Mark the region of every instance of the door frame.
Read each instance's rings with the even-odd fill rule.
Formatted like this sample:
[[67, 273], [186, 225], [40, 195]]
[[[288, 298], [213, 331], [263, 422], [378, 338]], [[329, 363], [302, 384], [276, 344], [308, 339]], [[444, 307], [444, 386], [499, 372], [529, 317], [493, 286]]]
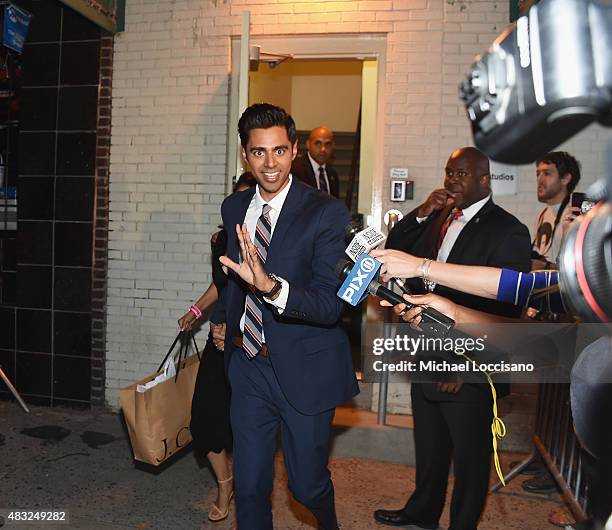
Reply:
[[382, 33], [362, 34], [328, 34], [263, 36], [250, 35], [244, 40], [240, 35], [231, 38], [230, 90], [228, 140], [227, 189], [231, 190], [232, 179], [239, 169], [239, 149], [232, 147], [236, 142], [236, 126], [240, 107], [238, 94], [240, 83], [245, 81], [241, 78], [240, 72], [248, 69], [241, 68], [241, 41], [242, 43], [242, 54], [244, 58], [244, 41], [260, 46], [263, 52], [277, 54], [290, 54], [296, 59], [355, 59], [359, 60], [376, 59], [377, 65], [376, 125], [371, 148], [372, 173], [367, 175], [360, 172], [359, 179], [359, 208], [366, 218], [366, 224], [381, 228], [383, 203], [384, 139], [384, 124], [387, 34]]

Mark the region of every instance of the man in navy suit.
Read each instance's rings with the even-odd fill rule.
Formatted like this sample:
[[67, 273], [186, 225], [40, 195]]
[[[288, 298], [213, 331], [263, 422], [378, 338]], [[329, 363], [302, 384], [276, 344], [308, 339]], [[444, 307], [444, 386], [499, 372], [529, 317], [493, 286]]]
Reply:
[[292, 178], [290, 168], [297, 151], [295, 122], [283, 109], [267, 104], [256, 104], [246, 110], [238, 122], [243, 153], [257, 181], [256, 188], [229, 196], [222, 205], [223, 224], [230, 235], [226, 255], [220, 261], [230, 269], [229, 284], [223, 292], [211, 320], [217, 323], [226, 322], [224, 348], [232, 392], [230, 410], [234, 441], [234, 475], [238, 525], [241, 530], [272, 530], [271, 496], [277, 432], [279, 428], [290, 490], [315, 516], [321, 529], [337, 529], [333, 486], [327, 465], [329, 439], [335, 407], [358, 393], [348, 339], [337, 325], [344, 306], [336, 294], [340, 283], [333, 270], [344, 252], [344, 227], [349, 223], [349, 214], [343, 203]]

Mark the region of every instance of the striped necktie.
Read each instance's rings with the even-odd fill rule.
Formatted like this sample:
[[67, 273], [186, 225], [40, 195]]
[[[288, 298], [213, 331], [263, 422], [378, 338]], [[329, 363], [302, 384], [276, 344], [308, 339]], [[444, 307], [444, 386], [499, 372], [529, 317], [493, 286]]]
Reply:
[[[243, 349], [246, 355], [250, 359], [255, 358], [260, 351], [263, 343], [263, 300], [252, 290], [246, 295], [244, 328], [243, 333]], [[270, 216], [270, 212], [271, 208], [268, 204], [264, 204], [262, 212], [257, 222], [254, 240], [254, 245], [258, 255], [263, 264], [266, 262], [268, 248], [270, 243], [272, 228]]]
[[319, 187], [320, 191], [322, 191], [328, 194], [329, 194], [329, 189], [326, 178], [325, 174], [325, 170], [323, 166], [319, 166]]

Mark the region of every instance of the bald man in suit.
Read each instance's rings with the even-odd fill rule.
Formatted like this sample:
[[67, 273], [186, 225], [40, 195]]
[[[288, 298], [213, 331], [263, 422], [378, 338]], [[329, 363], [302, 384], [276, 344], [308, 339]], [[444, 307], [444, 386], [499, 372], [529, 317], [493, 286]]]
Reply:
[[335, 146], [333, 134], [331, 130], [325, 127], [319, 127], [312, 130], [306, 143], [307, 152], [305, 156], [296, 157], [292, 165], [291, 172], [293, 176], [312, 187], [329, 194], [337, 198], [339, 197], [339, 181], [337, 172], [328, 162], [334, 152]]
[[[452, 459], [455, 479], [450, 512], [450, 530], [476, 530], [487, 496], [491, 457], [492, 398], [488, 384], [464, 382], [458, 378], [450, 381], [413, 383], [411, 388], [416, 456], [416, 488], [402, 509], [397, 510], [379, 509], [373, 515], [378, 522], [392, 526], [407, 526], [412, 529], [437, 530], [445, 502], [450, 464]], [[474, 147], [464, 147], [453, 152], [446, 163], [444, 187], [433, 191], [424, 203], [406, 216], [393, 228], [387, 240], [387, 247], [434, 260], [466, 265], [481, 265], [527, 272], [530, 267], [530, 241], [528, 229], [512, 215], [494, 203], [491, 194], [489, 161], [485, 155]], [[520, 308], [492, 300], [488, 300], [437, 285], [425, 285], [417, 279], [408, 281], [415, 293], [424, 292], [425, 287], [462, 305], [489, 313], [513, 317], [519, 317]], [[498, 398], [508, 394], [508, 385], [497, 385]]]

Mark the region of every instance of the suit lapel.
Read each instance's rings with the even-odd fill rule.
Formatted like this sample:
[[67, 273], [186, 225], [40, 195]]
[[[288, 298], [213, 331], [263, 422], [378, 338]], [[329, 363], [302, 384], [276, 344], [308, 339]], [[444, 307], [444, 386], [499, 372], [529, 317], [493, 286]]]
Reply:
[[267, 267], [273, 265], [281, 251], [288, 230], [299, 216], [299, 210], [301, 209], [304, 195], [307, 190], [307, 186], [301, 183], [294, 177], [290, 188], [275, 226], [273, 235], [268, 250], [268, 255], [266, 263]]
[[317, 177], [314, 172], [311, 161], [310, 160], [307, 154], [304, 158], [304, 162], [306, 166], [306, 171], [308, 172], [310, 183], [310, 185], [316, 189], [318, 188], [317, 183]]
[[461, 231], [447, 258], [447, 262], [457, 262], [463, 257], [465, 260], [466, 254], [465, 250], [472, 238], [477, 237], [477, 233], [480, 229], [482, 223], [486, 222], [486, 216], [494, 206], [492, 199], [490, 199], [466, 225]]

